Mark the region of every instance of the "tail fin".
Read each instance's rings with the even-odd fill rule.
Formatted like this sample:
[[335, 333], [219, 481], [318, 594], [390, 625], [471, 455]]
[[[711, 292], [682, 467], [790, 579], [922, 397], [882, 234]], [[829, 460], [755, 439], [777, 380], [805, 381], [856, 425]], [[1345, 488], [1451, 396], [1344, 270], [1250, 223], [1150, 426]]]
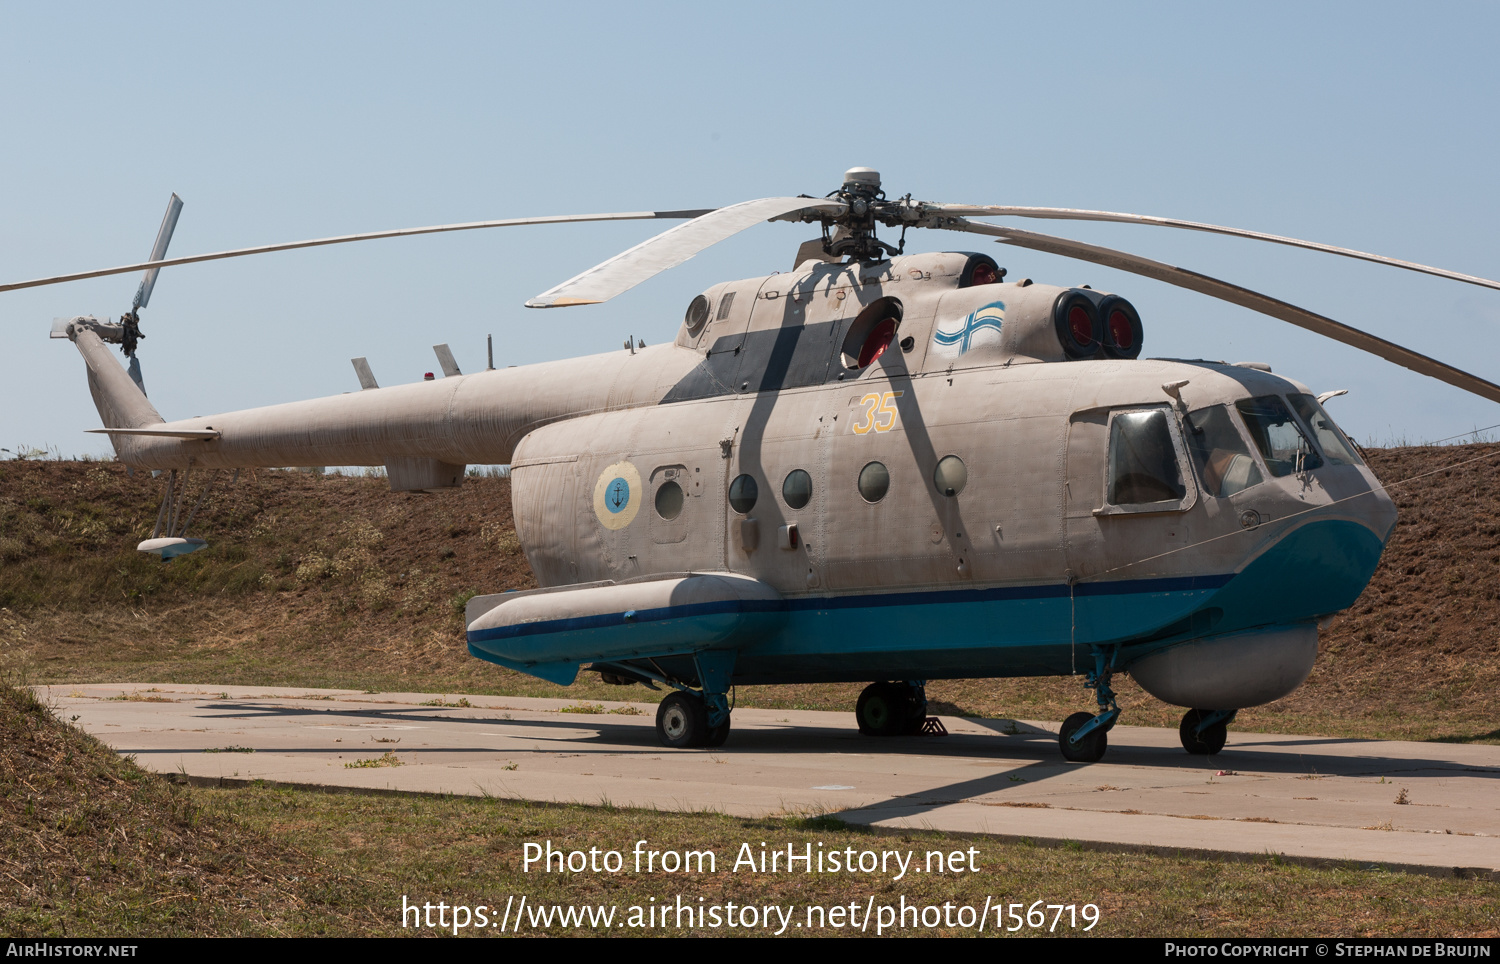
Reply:
[[[68, 332], [87, 364], [89, 388], [105, 428], [140, 428], [163, 423], [163, 419], [148, 400], [141, 388], [112, 355], [96, 331], [89, 326], [75, 323], [69, 326]], [[118, 453], [122, 440], [111, 436]]]

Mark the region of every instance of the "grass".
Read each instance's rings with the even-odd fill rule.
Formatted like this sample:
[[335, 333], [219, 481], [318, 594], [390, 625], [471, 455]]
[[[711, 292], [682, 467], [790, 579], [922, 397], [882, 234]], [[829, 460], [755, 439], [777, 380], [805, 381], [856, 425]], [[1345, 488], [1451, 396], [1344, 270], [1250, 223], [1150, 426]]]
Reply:
[[353, 769], [372, 768], [395, 767], [403, 766], [404, 762], [399, 759], [392, 750], [387, 750], [382, 756], [358, 760], [345, 763], [343, 767]]

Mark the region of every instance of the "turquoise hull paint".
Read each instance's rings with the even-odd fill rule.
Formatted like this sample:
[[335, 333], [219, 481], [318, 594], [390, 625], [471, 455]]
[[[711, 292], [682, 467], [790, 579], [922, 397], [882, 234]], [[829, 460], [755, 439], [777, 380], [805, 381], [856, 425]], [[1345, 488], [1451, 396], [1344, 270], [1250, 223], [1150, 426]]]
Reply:
[[1361, 524], [1344, 520], [1328, 520], [1307, 524], [1280, 538], [1275, 545], [1245, 566], [1212, 602], [1224, 610], [1223, 623], [1214, 628], [1220, 634], [1276, 623], [1296, 623], [1338, 612], [1353, 605], [1373, 577], [1386, 541]]
[[1123, 644], [1130, 660], [1184, 640], [1310, 620], [1351, 606], [1372, 577], [1385, 541], [1362, 524], [1344, 520], [1312, 521], [1282, 536], [1233, 575], [1053, 585], [787, 599], [775, 614], [733, 603], [631, 614], [614, 614], [470, 634], [469, 649], [476, 656], [549, 679], [571, 678], [581, 663], [679, 655], [706, 648], [738, 647], [735, 683], [857, 681], [887, 678], [925, 679], [1065, 675], [1092, 668], [1091, 646]]

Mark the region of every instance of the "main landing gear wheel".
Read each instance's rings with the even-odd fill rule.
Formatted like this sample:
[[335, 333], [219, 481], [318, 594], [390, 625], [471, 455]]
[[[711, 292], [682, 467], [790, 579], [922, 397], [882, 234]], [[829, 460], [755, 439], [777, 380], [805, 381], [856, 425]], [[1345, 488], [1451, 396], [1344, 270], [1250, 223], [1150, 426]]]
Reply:
[[731, 725], [728, 717], [717, 727], [710, 727], [708, 723], [708, 708], [700, 697], [686, 693], [674, 692], [665, 697], [659, 705], [656, 720], [656, 725], [659, 741], [665, 746], [675, 748], [717, 747], [725, 744]]
[[1092, 763], [1101, 759], [1107, 748], [1107, 730], [1103, 727], [1096, 728], [1076, 743], [1070, 742], [1071, 735], [1095, 717], [1090, 713], [1080, 712], [1071, 715], [1063, 722], [1059, 735], [1060, 750], [1064, 758], [1072, 762]]
[[1209, 726], [1197, 732], [1201, 721], [1216, 713], [1216, 711], [1205, 709], [1190, 709], [1184, 715], [1179, 727], [1179, 736], [1184, 749], [1192, 755], [1217, 755], [1224, 747], [1227, 740], [1228, 722], [1220, 722]]
[[[705, 745], [709, 732], [707, 721], [707, 710], [702, 700], [681, 692], [674, 692], [665, 697], [659, 705], [656, 720], [656, 726], [660, 742], [667, 747], [685, 748]], [[727, 735], [727, 724], [724, 728]]]
[[926, 702], [919, 689], [903, 683], [877, 682], [865, 688], [856, 704], [856, 718], [860, 732], [865, 735], [880, 736], [913, 735], [919, 732], [926, 718]]

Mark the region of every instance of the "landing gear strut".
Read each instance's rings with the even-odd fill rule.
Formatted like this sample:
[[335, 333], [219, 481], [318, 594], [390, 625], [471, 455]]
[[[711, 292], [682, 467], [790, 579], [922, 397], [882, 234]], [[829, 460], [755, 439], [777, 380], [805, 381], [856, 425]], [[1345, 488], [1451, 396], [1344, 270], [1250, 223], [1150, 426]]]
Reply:
[[866, 735], [881, 736], [913, 735], [920, 732], [928, 714], [924, 681], [877, 682], [870, 685], [862, 692], [856, 706], [856, 717], [860, 732]]
[[1085, 677], [1085, 687], [1094, 689], [1100, 710], [1096, 716], [1081, 712], [1069, 716], [1060, 729], [1059, 738], [1060, 750], [1064, 758], [1072, 762], [1093, 763], [1102, 758], [1108, 745], [1107, 733], [1115, 724], [1120, 714], [1114, 691], [1110, 685], [1117, 649], [1106, 662], [1105, 654], [1095, 652], [1095, 669]]
[[1195, 755], [1217, 755], [1226, 745], [1228, 724], [1235, 718], [1237, 711], [1232, 710], [1189, 709], [1184, 715], [1179, 727], [1179, 736], [1185, 751]]

